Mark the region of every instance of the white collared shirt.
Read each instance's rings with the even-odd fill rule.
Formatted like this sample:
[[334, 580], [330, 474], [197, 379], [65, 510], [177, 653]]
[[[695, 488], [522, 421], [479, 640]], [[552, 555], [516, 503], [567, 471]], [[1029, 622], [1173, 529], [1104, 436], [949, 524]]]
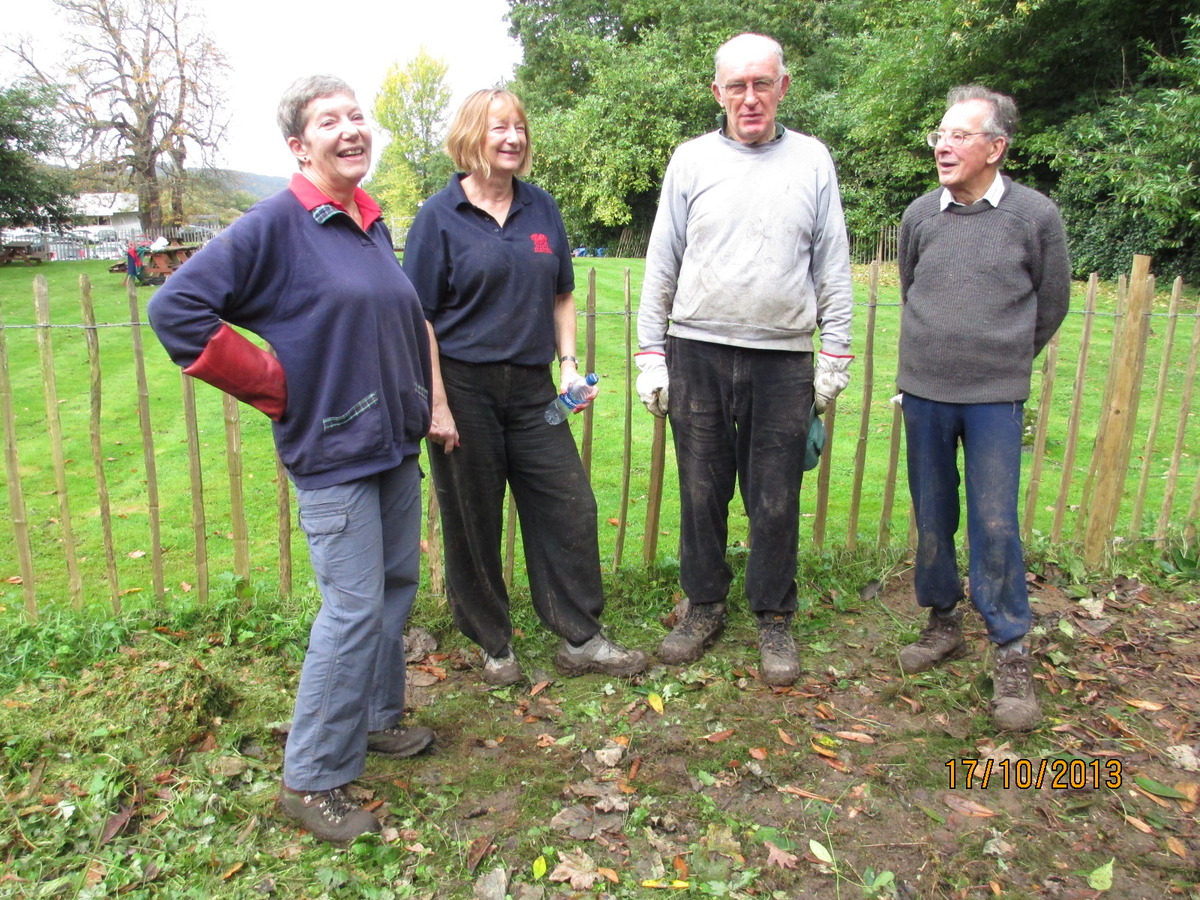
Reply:
[[[1003, 181], [999, 170], [996, 171], [995, 177], [990, 187], [980, 199], [988, 202], [993, 208], [997, 207], [1004, 193]], [[942, 212], [952, 205], [966, 206], [954, 200], [950, 190], [944, 188], [939, 199], [939, 207]]]

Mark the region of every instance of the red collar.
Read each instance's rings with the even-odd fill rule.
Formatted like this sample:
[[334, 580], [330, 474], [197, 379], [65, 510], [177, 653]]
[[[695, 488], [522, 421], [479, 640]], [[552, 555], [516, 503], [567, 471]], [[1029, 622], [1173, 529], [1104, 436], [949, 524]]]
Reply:
[[[326, 195], [302, 174], [294, 172], [288, 187], [307, 210], [312, 211], [322, 206], [330, 205], [343, 212], [348, 212], [344, 206]], [[381, 210], [375, 201], [362, 189], [355, 187], [354, 199], [363, 218], [363, 231], [368, 230], [375, 221], [381, 218]]]

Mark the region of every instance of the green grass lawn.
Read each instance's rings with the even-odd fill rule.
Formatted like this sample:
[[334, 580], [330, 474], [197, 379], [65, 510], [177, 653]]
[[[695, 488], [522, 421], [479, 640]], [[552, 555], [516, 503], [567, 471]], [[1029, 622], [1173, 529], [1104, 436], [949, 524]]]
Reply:
[[[79, 303], [81, 275], [89, 277], [97, 319], [103, 373], [102, 452], [113, 514], [114, 539], [124, 603], [136, 606], [153, 602], [149, 516], [128, 301], [122, 275], [107, 272], [107, 263], [86, 261], [0, 268], [0, 299], [12, 383], [22, 487], [33, 544], [39, 605], [58, 605], [67, 598], [62, 519], [53, 470], [36, 330], [32, 279], [45, 276], [49, 289], [58, 416], [62, 423], [70, 514], [88, 603], [106, 599], [98, 497], [88, 431], [89, 371]], [[635, 310], [640, 290], [643, 260], [577, 259], [577, 305], [584, 310], [591, 270], [596, 284], [596, 368], [603, 390], [595, 409], [591, 472], [600, 512], [601, 558], [610, 569], [614, 562], [620, 517], [626, 397], [632, 408], [630, 486], [621, 566], [641, 565], [653, 422], [633, 393], [626, 333], [637, 330], [624, 314], [626, 273]], [[865, 396], [868, 269], [856, 266], [855, 361], [851, 385], [839, 401], [831, 448], [826, 544], [844, 545], [863, 403], [869, 410], [858, 539], [873, 544], [881, 528], [882, 498], [887, 481], [899, 309], [895, 267], [883, 267], [878, 291], [873, 355], [874, 380]], [[193, 590], [196, 578], [180, 375], [147, 326], [142, 328], [161, 517], [163, 558], [168, 598]], [[1156, 523], [1185, 394], [1192, 316], [1179, 319], [1167, 369], [1161, 425], [1153, 452], [1141, 459], [1167, 330], [1167, 293], [1160, 289], [1152, 325], [1129, 491], [1136, 489], [1143, 465], [1149, 469], [1144, 532]], [[275, 465], [268, 420], [242, 405], [240, 419], [253, 581], [271, 586], [278, 578]], [[232, 570], [232, 542], [224, 417], [220, 395], [207, 385], [196, 384], [211, 578], [227, 578]], [[1085, 284], [1076, 284], [1072, 311], [1063, 327], [1042, 482], [1034, 525], [1039, 542], [1049, 533], [1059, 483], [1082, 330]], [[1116, 296], [1114, 285], [1101, 286], [1080, 412], [1080, 441], [1067, 502], [1080, 505], [1106, 378]], [[668, 448], [657, 557], [669, 562], [676, 552], [679, 518], [673, 452]], [[1200, 453], [1200, 429], [1184, 426], [1181, 465], [1171, 524], [1182, 530]], [[6, 579], [0, 604], [20, 609], [23, 595], [13, 541], [0, 547], [0, 576]], [[901, 449], [893, 513], [882, 529], [893, 543], [903, 544], [909, 531]], [[802, 534], [809, 533], [818, 499], [815, 473], [804, 484]], [[298, 590], [309, 581], [304, 542], [298, 533], [292, 544]], [[736, 497], [731, 512], [731, 546], [746, 541], [746, 519]], [[1041, 387], [1040, 368], [1035, 377], [1027, 418], [1033, 422]], [[139, 317], [154, 288], [138, 289]], [[1118, 529], [1129, 529], [1131, 502], [1126, 502]], [[1067, 518], [1064, 540], [1075, 538], [1073, 514]], [[1195, 294], [1188, 291], [1181, 309], [1192, 312]], [[580, 343], [583, 347], [586, 320], [581, 318]], [[581, 436], [581, 419], [570, 425]], [[518, 563], [515, 580], [524, 580]]]

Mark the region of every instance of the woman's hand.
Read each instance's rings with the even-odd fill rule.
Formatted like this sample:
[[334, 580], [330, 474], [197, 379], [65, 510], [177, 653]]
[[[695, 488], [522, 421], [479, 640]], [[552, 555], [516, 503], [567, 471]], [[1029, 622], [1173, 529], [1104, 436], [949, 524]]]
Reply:
[[[564, 365], [560, 376], [559, 395], [563, 394], [576, 384], [586, 384], [584, 377], [578, 374], [574, 366], [570, 366], [570, 372], [565, 371], [568, 367]], [[576, 415], [589, 407], [599, 394], [599, 384], [587, 386], [588, 390], [586, 399], [576, 405], [573, 411]]]
[[449, 454], [461, 444], [454, 418], [446, 401], [435, 398], [432, 405], [431, 425], [427, 436], [430, 441], [443, 445], [443, 453]]

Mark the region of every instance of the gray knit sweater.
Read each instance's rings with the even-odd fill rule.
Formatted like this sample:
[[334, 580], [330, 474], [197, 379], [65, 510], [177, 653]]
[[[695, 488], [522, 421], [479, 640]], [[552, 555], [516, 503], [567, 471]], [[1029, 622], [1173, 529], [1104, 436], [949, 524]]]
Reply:
[[813, 351], [813, 333], [820, 328], [822, 348], [834, 354], [848, 353], [853, 297], [848, 244], [834, 163], [826, 147], [813, 137], [785, 129], [779, 139], [762, 144], [741, 144], [716, 131], [691, 140], [677, 148], [666, 171], [648, 249], [638, 317], [639, 346], [643, 350], [663, 350], [666, 335], [737, 346], [786, 351]]
[[939, 402], [974, 403], [1025, 401], [1029, 395], [1033, 360], [1054, 334], [1068, 310], [1071, 281], [1065, 233], [1057, 206], [1042, 194], [1003, 177], [1005, 194], [996, 207], [981, 201], [969, 207], [953, 206], [942, 212], [939, 207], [940, 188], [915, 200], [903, 214], [899, 244], [902, 313], [898, 383], [901, 391]]

